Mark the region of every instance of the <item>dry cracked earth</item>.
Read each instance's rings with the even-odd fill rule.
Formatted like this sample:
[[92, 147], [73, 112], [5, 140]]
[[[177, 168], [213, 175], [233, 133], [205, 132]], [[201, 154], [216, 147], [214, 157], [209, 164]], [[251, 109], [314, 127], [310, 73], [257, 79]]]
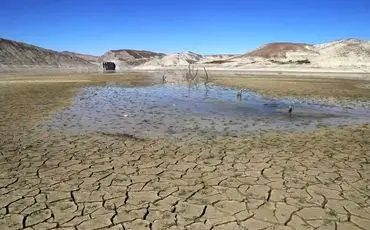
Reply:
[[33, 230], [52, 229], [75, 230], [106, 229], [119, 230], [162, 229], [166, 230], [183, 229], [211, 229], [215, 230], [262, 229], [289, 230], [309, 229], [358, 230], [370, 229], [370, 124], [358, 126], [337, 128], [321, 128], [313, 132], [299, 133], [269, 133], [243, 137], [218, 137], [213, 139], [197, 136], [186, 139], [136, 139], [127, 135], [102, 133], [85, 133], [75, 134], [37, 129], [33, 124], [48, 117], [51, 103], [68, 98], [69, 92], [61, 93], [67, 85], [45, 85], [45, 89], [21, 86], [15, 91], [16, 87], [5, 87], [0, 90], [0, 204], [0, 229], [22, 229]]
[[369, 229], [370, 223], [370, 142], [370, 125], [358, 127], [340, 130], [328, 129], [301, 135], [277, 134], [243, 138], [219, 138], [212, 140], [197, 138], [179, 141], [157, 140], [137, 140], [123, 135], [99, 134], [64, 135], [41, 132], [19, 145], [4, 144], [1, 149], [0, 229], [63, 229], [67, 230], [100, 229], [347, 229]]

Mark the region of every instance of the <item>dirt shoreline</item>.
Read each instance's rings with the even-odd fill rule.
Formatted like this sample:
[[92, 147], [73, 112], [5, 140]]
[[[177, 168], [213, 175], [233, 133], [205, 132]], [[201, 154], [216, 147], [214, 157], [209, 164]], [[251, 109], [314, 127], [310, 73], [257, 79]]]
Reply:
[[[370, 72], [366, 71], [361, 71], [354, 69], [344, 70], [336, 68], [331, 69], [319, 68], [277, 68], [263, 67], [254, 69], [252, 68], [248, 69], [226, 68], [214, 68], [208, 65], [197, 64], [193, 66], [202, 72], [204, 67], [208, 70], [209, 73], [216, 75], [232, 75], [259, 76], [282, 77], [286, 76], [293, 77], [302, 77], [306, 76], [311, 77], [328, 78], [361, 79], [366, 79], [370, 80]], [[6, 71], [0, 72], [0, 78], [4, 76], [11, 76], [15, 77], [21, 75], [31, 76], [54, 75], [103, 75], [102, 71], [95, 70], [93, 71], [80, 71], [64, 69], [63, 68], [46, 71], [42, 69], [36, 71], [30, 70], [26, 68], [26, 69], [18, 71]], [[119, 75], [125, 74], [140, 73], [144, 74], [147, 73], [156, 73], [160, 74], [165, 73], [182, 73], [188, 69], [188, 66], [177, 66], [175, 67], [169, 67], [154, 69], [149, 69], [127, 68], [122, 70], [118, 70], [116, 74]]]

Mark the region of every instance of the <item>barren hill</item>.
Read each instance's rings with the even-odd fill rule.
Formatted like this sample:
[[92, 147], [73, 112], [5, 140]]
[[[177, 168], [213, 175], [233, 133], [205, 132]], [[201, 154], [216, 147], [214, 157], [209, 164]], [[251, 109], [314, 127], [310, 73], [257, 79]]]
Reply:
[[203, 56], [199, 54], [189, 51], [188, 52], [184, 52], [171, 54], [166, 55], [162, 57], [158, 57], [154, 58], [147, 62], [142, 65], [141, 67], [146, 68], [167, 67], [165, 66], [187, 66], [188, 64], [192, 64], [200, 62], [202, 60]]
[[317, 52], [321, 53], [322, 54], [329, 55], [342, 58], [345, 57], [352, 57], [350, 56], [359, 57], [370, 57], [370, 41], [361, 40], [357, 39], [346, 39], [342, 40], [337, 41], [320, 44], [314, 46]]
[[312, 52], [312, 50], [313, 46], [308, 44], [302, 43], [277, 42], [275, 43], [270, 43], [259, 48], [251, 52], [247, 53], [242, 56], [249, 57], [254, 57], [273, 58], [286, 58], [288, 52]]
[[51, 50], [20, 42], [4, 39], [0, 39], [0, 63], [4, 65], [47, 65], [59, 67], [75, 65], [92, 65], [87, 61], [78, 57]]
[[314, 63], [331, 66], [346, 66], [350, 65], [359, 67], [364, 66], [370, 66], [370, 41], [361, 40], [357, 39], [346, 39], [342, 40], [315, 45], [315, 49], [320, 55], [310, 57]]
[[101, 59], [113, 59], [121, 61], [124, 61], [136, 59], [147, 59], [155, 57], [161, 57], [165, 55], [162, 53], [158, 53], [149, 51], [139, 50], [121, 49], [119, 50], [111, 50], [107, 52], [101, 56]]
[[120, 66], [125, 66], [127, 67], [141, 65], [154, 58], [162, 57], [166, 54], [153, 52], [152, 51], [138, 50], [124, 49], [120, 49], [118, 50], [111, 50], [102, 55], [99, 59], [100, 62], [107, 61], [111, 61], [116, 62], [117, 65], [118, 63], [118, 67], [120, 70]]
[[92, 55], [84, 54], [73, 52], [68, 51], [64, 51], [60, 53], [66, 54], [71, 56], [75, 56], [85, 60], [89, 62], [95, 63], [99, 61], [100, 57], [101, 56], [96, 56]]
[[370, 41], [361, 40], [357, 39], [345, 39], [341, 40], [337, 40], [337, 41], [313, 45], [301, 43], [271, 43], [261, 47], [251, 52], [250, 52], [238, 57], [256, 57], [282, 59], [296, 59], [296, 57], [304, 58], [309, 59], [315, 61], [316, 59], [345, 60], [351, 62], [352, 59], [360, 60], [370, 60]]
[[217, 64], [217, 63], [225, 68], [246, 68], [258, 66], [263, 68], [283, 66], [288, 68], [303, 65], [307, 68], [327, 68], [336, 69], [339, 71], [340, 68], [350, 69], [354, 71], [366, 71], [370, 69], [370, 41], [355, 39], [343, 39], [337, 41], [313, 45], [302, 43], [296, 43], [282, 42], [270, 43], [248, 53], [230, 58], [227, 58], [210, 62], [210, 64]]
[[211, 68], [224, 70], [280, 68], [302, 68], [298, 66], [304, 65], [304, 68], [313, 69], [331, 69], [340, 71], [341, 68], [353, 71], [370, 71], [370, 41], [355, 39], [346, 39], [320, 44], [314, 45], [303, 43], [277, 42], [268, 44], [242, 55], [201, 55], [190, 51], [165, 55], [166, 54], [142, 50], [123, 49], [115, 50], [111, 50], [100, 56], [89, 55], [65, 51], [59, 52], [20, 42], [13, 41], [5, 39], [0, 39], [0, 72], [22, 69], [31, 73], [33, 69], [40, 70], [48, 69], [60, 71], [64, 70], [93, 71], [101, 71], [101, 66], [97, 64], [103, 61], [112, 61], [116, 63], [118, 71], [130, 69], [151, 70], [155, 69], [184, 67], [190, 64], [206, 65]]

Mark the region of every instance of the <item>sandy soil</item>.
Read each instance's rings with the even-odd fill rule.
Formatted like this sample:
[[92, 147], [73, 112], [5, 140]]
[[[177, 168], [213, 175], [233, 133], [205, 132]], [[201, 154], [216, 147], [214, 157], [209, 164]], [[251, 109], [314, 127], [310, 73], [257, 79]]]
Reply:
[[[230, 229], [367, 229], [370, 224], [370, 128], [369, 124], [343, 128], [322, 128], [310, 133], [293, 133], [273, 132], [243, 137], [216, 137], [211, 139], [200, 136], [176, 139], [139, 139], [121, 134], [97, 133], [87, 133], [73, 134], [61, 131], [47, 131], [36, 127], [70, 104], [74, 96], [80, 93], [79, 88], [84, 86], [114, 84], [134, 85], [154, 82], [151, 77], [113, 76], [109, 79], [89, 76], [72, 76], [65, 79], [88, 79], [92, 82], [60, 82], [63, 77], [53, 82], [40, 82], [48, 77], [32, 77], [33, 83], [26, 77], [18, 77], [11, 80], [23, 83], [0, 83], [0, 187], [0, 226], [4, 229]], [[329, 84], [338, 91], [335, 97], [368, 99], [368, 94], [353, 85], [364, 84], [359, 81], [342, 90], [342, 84]], [[298, 88], [306, 85], [315, 96], [327, 88], [311, 87], [312, 83], [303, 79]], [[273, 85], [278, 85], [275, 81], [264, 79], [265, 83], [271, 82], [267, 89], [273, 94]], [[300, 96], [296, 90], [293, 96]], [[280, 92], [281, 88], [277, 87], [276, 92]]]
[[370, 90], [369, 92], [370, 81], [366, 79], [345, 79], [333, 78], [311, 77], [294, 77], [258, 76], [250, 76], [246, 77], [242, 75], [227, 76], [223, 75], [212, 75], [211, 81], [221, 85], [225, 85], [242, 89], [248, 89], [272, 96], [288, 97], [313, 98], [320, 100], [337, 102], [338, 99], [343, 100], [352, 100], [367, 101], [370, 97]]

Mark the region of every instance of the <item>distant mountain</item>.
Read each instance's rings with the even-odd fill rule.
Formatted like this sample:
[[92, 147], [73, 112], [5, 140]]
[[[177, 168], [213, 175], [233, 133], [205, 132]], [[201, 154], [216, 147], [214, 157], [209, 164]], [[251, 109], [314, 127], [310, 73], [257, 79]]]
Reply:
[[79, 57], [59, 52], [20, 42], [0, 38], [0, 62], [2, 66], [12, 66], [21, 65], [40, 66], [63, 67], [84, 66], [92, 66], [91, 63]]
[[357, 39], [345, 39], [341, 40], [337, 40], [337, 41], [320, 44], [314, 46], [315, 50], [321, 54], [326, 55], [330, 55], [330, 56], [343, 58], [344, 57], [370, 57], [370, 41], [361, 40]]
[[202, 63], [219, 63], [220, 60], [226, 60], [237, 56], [241, 56], [240, 55], [232, 54], [214, 54], [212, 55], [204, 55], [203, 58]]
[[111, 50], [103, 54], [99, 59], [100, 62], [107, 61], [111, 61], [115, 62], [120, 66], [124, 66], [128, 68], [131, 66], [135, 66], [143, 64], [152, 59], [155, 58], [164, 56], [166, 54], [160, 53], [158, 53], [150, 51], [140, 50], [124, 49], [120, 49], [118, 50]]
[[313, 50], [313, 45], [302, 43], [279, 42], [274, 42], [276, 43], [270, 43], [263, 46], [257, 49], [247, 53], [242, 56], [247, 57], [253, 57], [274, 58], [285, 58], [287, 57], [287, 53], [292, 52], [316, 52], [314, 51]]
[[370, 41], [363, 40], [357, 39], [345, 39], [341, 40], [337, 40], [337, 41], [314, 45], [314, 50], [320, 54], [312, 57], [307, 57], [312, 59], [313, 62], [318, 63], [323, 63], [329, 66], [345, 66], [349, 65], [358, 66], [370, 66]]
[[90, 62], [94, 63], [99, 62], [100, 56], [96, 56], [92, 55], [84, 54], [73, 52], [68, 51], [64, 51], [60, 53], [65, 54], [72, 56], [75, 56], [87, 61]]
[[199, 54], [189, 51], [187, 52], [186, 52], [170, 54], [160, 57], [154, 58], [144, 64], [145, 66], [149, 67], [149, 66], [153, 67], [160, 66], [164, 67], [167, 66], [183, 66], [197, 63], [202, 60], [203, 56]]
[[62, 69], [97, 71], [101, 70], [100, 63], [104, 61], [112, 61], [116, 63], [118, 71], [133, 68], [144, 69], [152, 69], [169, 68], [181, 66], [186, 66], [190, 64], [199, 64], [211, 66], [215, 68], [225, 68], [234, 69], [258, 66], [264, 68], [282, 65], [303, 65], [316, 68], [325, 67], [334, 68], [341, 67], [352, 68], [360, 70], [370, 69], [370, 41], [355, 39], [344, 39], [316, 45], [303, 43], [281, 42], [269, 43], [254, 50], [241, 55], [228, 55], [224, 54], [206, 55], [201, 55], [190, 51], [170, 54], [166, 54], [142, 50], [122, 49], [109, 51], [100, 56], [89, 55], [66, 51], [59, 52], [24, 43], [0, 38], [0, 72], [16, 70], [19, 67], [26, 71], [32, 71], [32, 68], [41, 69], [53, 69], [64, 70]]
[[370, 41], [355, 39], [343, 39], [337, 41], [313, 45], [313, 44], [281, 42], [270, 43], [245, 54], [226, 59], [211, 62], [222, 64], [226, 66], [232, 66], [261, 65], [272, 65], [303, 64], [318, 67], [328, 67], [332, 68], [341, 67], [355, 67], [366, 66], [370, 67]]
[[270, 43], [252, 51], [238, 57], [251, 57], [274, 58], [288, 58], [295, 55], [299, 54], [308, 58], [317, 57], [321, 56], [327, 58], [343, 58], [350, 57], [355, 58], [366, 57], [370, 57], [370, 41], [361, 40], [357, 39], [345, 39], [332, 42], [314, 45], [301, 43], [290, 43], [286, 42], [282, 43]]
[[125, 61], [132, 60], [145, 59], [149, 59], [155, 57], [161, 57], [165, 55], [162, 53], [158, 53], [150, 51], [140, 50], [122, 49], [118, 49], [120, 50], [111, 50], [103, 54], [101, 57], [102, 60], [112, 60]]
[[230, 58], [238, 55], [234, 54], [211, 54], [209, 55], [203, 55], [204, 58], [216, 59], [216, 58], [220, 59], [221, 58]]

